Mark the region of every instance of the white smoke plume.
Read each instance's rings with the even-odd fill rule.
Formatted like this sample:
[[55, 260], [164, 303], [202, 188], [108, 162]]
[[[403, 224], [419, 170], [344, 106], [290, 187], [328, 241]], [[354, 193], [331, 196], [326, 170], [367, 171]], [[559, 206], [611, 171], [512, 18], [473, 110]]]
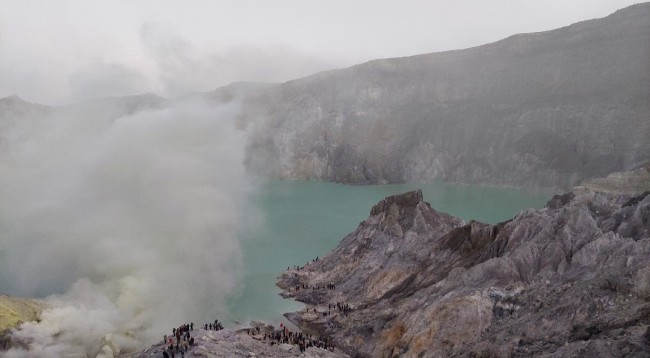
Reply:
[[8, 356], [95, 356], [103, 335], [111, 333], [124, 352], [150, 344], [181, 323], [212, 321], [224, 314], [226, 297], [234, 289], [241, 258], [237, 232], [244, 219], [243, 215], [251, 186], [243, 165], [245, 141], [244, 134], [233, 127], [238, 105], [215, 107], [195, 101], [187, 101], [166, 109], [147, 110], [112, 118], [91, 115], [92, 111], [63, 111], [69, 114], [17, 120], [5, 125], [0, 138], [0, 285], [4, 290], [30, 296], [58, 293], [45, 299], [51, 307], [43, 312], [40, 323], [25, 323], [12, 337], [26, 345], [4, 353]]

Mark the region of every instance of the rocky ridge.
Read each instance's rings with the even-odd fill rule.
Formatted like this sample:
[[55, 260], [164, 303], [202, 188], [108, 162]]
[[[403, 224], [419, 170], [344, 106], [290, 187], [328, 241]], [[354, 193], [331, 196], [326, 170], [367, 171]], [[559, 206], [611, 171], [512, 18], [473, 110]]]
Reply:
[[[420, 357], [461, 356], [466, 357], [539, 356], [642, 357], [650, 355], [650, 192], [634, 195], [593, 191], [587, 189], [556, 196], [542, 209], [523, 211], [511, 220], [493, 225], [472, 221], [468, 223], [432, 209], [419, 190], [386, 198], [373, 207], [369, 216], [328, 255], [297, 270], [286, 271], [277, 284], [284, 289], [283, 296], [294, 298], [308, 305], [305, 311], [291, 313], [286, 316], [303, 329], [332, 339], [349, 354], [356, 357]], [[349, 306], [350, 310], [344, 313], [336, 304]]]
[[[310, 358], [343, 358], [348, 356], [338, 350], [330, 350], [314, 347], [308, 348], [301, 353], [297, 345], [281, 343], [271, 345], [269, 340], [263, 340], [263, 334], [272, 332], [275, 328], [260, 322], [251, 322], [251, 327], [237, 330], [227, 329], [216, 331], [206, 330], [199, 328], [191, 332], [193, 337], [196, 337], [195, 346], [184, 356], [188, 357], [222, 358], [241, 357], [251, 358], [256, 357], [281, 358], [297, 357]], [[157, 357], [162, 357], [165, 346], [162, 342], [141, 351], [120, 356], [123, 357], [140, 358]], [[248, 331], [260, 326], [261, 330], [259, 334], [249, 334]]]
[[585, 21], [551, 31], [515, 35], [497, 42], [473, 48], [399, 58], [375, 60], [348, 68], [330, 71], [276, 85], [222, 88], [214, 92], [215, 98], [239, 98], [242, 106], [241, 122], [248, 125], [252, 134], [247, 154], [249, 168], [266, 175], [304, 179], [314, 178], [353, 184], [430, 181], [436, 179], [454, 182], [569, 189], [584, 180], [638, 167], [650, 162], [650, 120], [650, 2], [620, 10], [604, 18]]

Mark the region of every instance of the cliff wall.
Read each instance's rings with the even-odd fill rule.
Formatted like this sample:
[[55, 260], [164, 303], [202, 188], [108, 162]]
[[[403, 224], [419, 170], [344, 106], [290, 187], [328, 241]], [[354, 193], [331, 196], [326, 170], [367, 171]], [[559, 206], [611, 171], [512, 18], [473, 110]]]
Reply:
[[253, 128], [248, 153], [248, 166], [259, 172], [279, 177], [324, 179], [344, 183], [381, 183], [440, 179], [457, 182], [569, 189], [583, 180], [638, 167], [650, 161], [650, 43], [650, 3], [628, 7], [604, 18], [586, 21], [552, 31], [515, 35], [497, 42], [469, 49], [374, 61], [344, 69], [325, 72], [277, 85], [256, 86], [239, 84], [217, 90], [211, 96], [222, 101], [242, 95], [242, 123]]

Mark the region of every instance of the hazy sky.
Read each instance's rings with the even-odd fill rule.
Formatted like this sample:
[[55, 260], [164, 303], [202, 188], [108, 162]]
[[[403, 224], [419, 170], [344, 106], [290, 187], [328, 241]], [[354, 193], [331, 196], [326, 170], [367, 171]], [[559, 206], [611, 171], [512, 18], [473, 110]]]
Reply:
[[237, 80], [262, 81], [284, 81], [327, 69], [347, 66], [377, 58], [394, 57], [469, 47], [494, 41], [516, 33], [542, 31], [564, 26], [578, 21], [606, 16], [616, 10], [638, 2], [634, 0], [428, 0], [353, 0], [252, 0], [222, 1], [196, 0], [170, 1], [0, 0], [0, 97], [16, 94], [30, 101], [48, 104], [61, 104], [96, 97], [154, 92], [169, 98], [193, 91], [207, 91]]

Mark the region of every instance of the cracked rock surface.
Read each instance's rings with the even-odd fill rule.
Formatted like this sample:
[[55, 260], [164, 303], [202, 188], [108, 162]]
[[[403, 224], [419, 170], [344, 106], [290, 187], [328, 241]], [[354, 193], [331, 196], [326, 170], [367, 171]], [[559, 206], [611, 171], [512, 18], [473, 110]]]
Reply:
[[[468, 223], [433, 209], [417, 191], [386, 198], [372, 208], [370, 215], [330, 253], [298, 270], [289, 270], [281, 276], [278, 285], [284, 289], [283, 296], [294, 298], [309, 305], [304, 311], [287, 314], [288, 318], [305, 330], [331, 339], [351, 356], [374, 357], [507, 356], [650, 357], [650, 194], [632, 195], [581, 190], [553, 197], [543, 209], [523, 211], [511, 220], [494, 225], [472, 221]], [[337, 304], [350, 306], [348, 311], [338, 309]]]

